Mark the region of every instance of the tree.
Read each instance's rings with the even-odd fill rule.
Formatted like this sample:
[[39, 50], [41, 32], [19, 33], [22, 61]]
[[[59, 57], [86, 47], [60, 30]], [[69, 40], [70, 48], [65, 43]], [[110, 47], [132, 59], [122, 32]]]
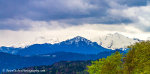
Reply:
[[122, 54], [121, 54], [118, 52], [117, 52], [114, 54], [110, 56], [109, 56], [105, 59], [106, 58], [100, 59], [97, 61], [93, 61], [91, 66], [87, 66], [88, 68], [87, 72], [88, 71], [91, 74], [150, 74], [150, 41], [141, 41], [143, 42], [135, 43], [135, 44], [128, 47], [129, 49], [128, 53], [125, 55], [124, 56], [123, 60], [122, 58]]
[[108, 56], [105, 60], [105, 58], [100, 59], [96, 61], [92, 61], [92, 64], [89, 66], [87, 66], [88, 70], [87, 71], [91, 74], [115, 74], [122, 73], [122, 63], [121, 58], [122, 60], [122, 54], [118, 53], [120, 52], [115, 52], [117, 53], [110, 55], [112, 56]]
[[124, 65], [124, 73], [131, 74], [150, 74], [150, 41], [145, 41], [137, 43], [134, 45], [132, 45], [128, 47], [128, 48], [132, 49], [126, 54], [126, 57], [124, 59], [125, 64]]

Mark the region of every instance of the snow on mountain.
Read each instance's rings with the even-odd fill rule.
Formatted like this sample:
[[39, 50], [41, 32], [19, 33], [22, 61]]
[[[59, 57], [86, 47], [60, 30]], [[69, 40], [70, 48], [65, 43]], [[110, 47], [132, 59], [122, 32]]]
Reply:
[[24, 48], [20, 48], [6, 47], [1, 47], [0, 50], [1, 48], [0, 52], [12, 53], [12, 51], [14, 55], [15, 54], [23, 56], [30, 56], [34, 55], [45, 54], [59, 52], [71, 52], [75, 53], [90, 54], [97, 54], [101, 52], [108, 51], [112, 51], [110, 50], [105, 48], [99, 45], [95, 42], [93, 42], [83, 37], [78, 36], [73, 38], [72, 38], [65, 41], [59, 42], [61, 43], [49, 44], [48, 43], [42, 44], [35, 44], [28, 46]]
[[[90, 43], [94, 42], [98, 42], [97, 43], [105, 48], [114, 49], [125, 48], [130, 45], [136, 42], [139, 42], [140, 40], [136, 38], [129, 38], [118, 33], [110, 34], [107, 35], [102, 33], [98, 33], [94, 31], [95, 32], [84, 32], [84, 34], [80, 34], [80, 33], [75, 34], [69, 33], [69, 35], [67, 34], [64, 35], [64, 32], [63, 35], [56, 35], [55, 37], [55, 34], [48, 36], [44, 35], [39, 37], [34, 38], [36, 39], [33, 38], [33, 41], [29, 41], [25, 42], [27, 41], [21, 42], [15, 41], [15, 44], [14, 42], [10, 44], [14, 45], [12, 46], [6, 46], [9, 47], [14, 47], [18, 48], [19, 47], [23, 48], [34, 44], [42, 44], [46, 43], [53, 44], [58, 44], [62, 42], [65, 42], [66, 46], [68, 43], [68, 45], [74, 43], [77, 45], [81, 45], [78, 43], [83, 42], [87, 43], [87, 45], [93, 45]], [[59, 34], [61, 34], [60, 32]], [[86, 34], [87, 33], [89, 34]], [[149, 39], [150, 41], [150, 38]]]
[[139, 39], [135, 39], [129, 38], [125, 36], [118, 33], [114, 33], [116, 34], [109, 34], [101, 38], [100, 38], [98, 43], [102, 46], [106, 48], [112, 49], [116, 49], [125, 48], [128, 46], [137, 42], [139, 42]]
[[53, 44], [53, 48], [56, 50], [60, 50], [61, 48], [62, 51], [73, 52], [78, 53], [91, 54], [92, 53], [93, 54], [105, 51], [111, 51], [99, 45], [95, 42], [93, 42], [85, 38], [80, 36], [76, 36], [76, 37], [69, 39], [65, 41], [63, 41], [59, 43]]
[[61, 42], [64, 43], [67, 45], [74, 44], [78, 45], [82, 42], [83, 42], [87, 45], [94, 45], [92, 44], [93, 42], [85, 38], [80, 36], [77, 36], [71, 39], [68, 39], [68, 40]]
[[140, 42], [140, 41], [144, 41], [137, 38], [133, 38], [133, 40], [136, 40]]
[[150, 40], [150, 37], [148, 37], [147, 40]]

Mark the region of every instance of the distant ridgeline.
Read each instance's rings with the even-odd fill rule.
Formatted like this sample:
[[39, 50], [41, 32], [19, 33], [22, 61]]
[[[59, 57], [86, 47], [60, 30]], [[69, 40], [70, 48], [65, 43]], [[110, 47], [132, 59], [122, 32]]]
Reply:
[[59, 43], [53, 44], [36, 44], [23, 48], [4, 47], [1, 47], [0, 50], [0, 72], [2, 72], [2, 70], [9, 69], [14, 69], [26, 67], [35, 66], [46, 65], [50, 65], [56, 62], [63, 61], [69, 61], [86, 60], [94, 60], [102, 58], [105, 58], [115, 52], [118, 51], [122, 53], [126, 53], [125, 51], [119, 50], [113, 50], [104, 48], [96, 43], [79, 36], [76, 37]]
[[[30, 46], [24, 47], [26, 48], [22, 48], [6, 47], [2, 47], [0, 48], [0, 52], [8, 53], [22, 56], [31, 56], [43, 54], [48, 54], [58, 52], [71, 52], [75, 53], [88, 54], [97, 54], [101, 52], [107, 51], [111, 51], [113, 50], [109, 49], [103, 47], [99, 45], [95, 42], [93, 42], [89, 40], [88, 40], [85, 38], [78, 36], [72, 39], [67, 40], [59, 43], [53, 44], [47, 44], [49, 43], [41, 44], [35, 44]], [[120, 48], [121, 50], [123, 49], [121, 48]]]

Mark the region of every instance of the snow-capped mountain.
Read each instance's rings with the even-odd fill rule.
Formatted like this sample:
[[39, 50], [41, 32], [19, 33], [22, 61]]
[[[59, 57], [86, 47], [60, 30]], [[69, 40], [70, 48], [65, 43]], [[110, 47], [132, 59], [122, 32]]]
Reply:
[[93, 42], [85, 38], [80, 36], [77, 36], [71, 39], [69, 39], [65, 41], [63, 41], [59, 43], [53, 44], [53, 47], [51, 48], [61, 51], [71, 52], [80, 53], [89, 54], [93, 54], [105, 51], [109, 51], [109, 50], [99, 45], [95, 42]]
[[148, 37], [147, 40], [150, 40], [150, 37]]
[[69, 45], [76, 44], [74, 45], [79, 46], [83, 44], [83, 43], [90, 46], [91, 44], [91, 46], [94, 45], [93, 42], [85, 38], [80, 36], [77, 36], [71, 39], [69, 39], [65, 41], [63, 41], [57, 44], [64, 44]]
[[123, 49], [127, 47], [128, 46], [140, 41], [141, 40], [137, 39], [133, 38], [134, 39], [130, 38], [129, 38], [125, 36], [118, 33], [114, 33], [116, 34], [109, 34], [101, 38], [100, 38], [98, 43], [102, 46], [106, 48], [113, 49], [118, 49], [123, 48]]
[[[108, 51], [112, 51], [110, 50], [105, 48], [99, 45], [95, 42], [93, 42], [83, 37], [78, 36], [76, 37], [75, 37], [71, 39], [69, 39], [65, 41], [59, 42], [61, 43], [51, 44], [46, 43], [42, 44], [35, 44], [28, 46], [24, 48], [20, 48], [6, 47], [2, 47], [0, 48], [1, 50], [0, 52], [4, 52], [8, 53], [15, 54], [23, 56], [29, 56], [36, 55], [45, 54], [59, 52], [71, 52], [75, 53], [88, 54], [97, 54], [101, 52]], [[15, 49], [15, 53], [14, 51]]]
[[[116, 34], [109, 34], [103, 37], [95, 38], [95, 40], [96, 40], [98, 41], [93, 41], [94, 39], [90, 39], [90, 40], [80, 36], [77, 36], [73, 38], [71, 38], [67, 40], [65, 40], [61, 42], [52, 44], [50, 43], [37, 44], [33, 44], [29, 46], [27, 46], [23, 48], [4, 47], [0, 47], [0, 52], [4, 52], [16, 54], [23, 55], [35, 55], [48, 53], [61, 52], [59, 51], [79, 53], [92, 54], [98, 53], [102, 51], [108, 51], [108, 49], [118, 49], [125, 50], [123, 49], [130, 45], [140, 41], [139, 39], [135, 38], [129, 38], [118, 33], [114, 33]], [[57, 40], [59, 40], [58, 38]]]

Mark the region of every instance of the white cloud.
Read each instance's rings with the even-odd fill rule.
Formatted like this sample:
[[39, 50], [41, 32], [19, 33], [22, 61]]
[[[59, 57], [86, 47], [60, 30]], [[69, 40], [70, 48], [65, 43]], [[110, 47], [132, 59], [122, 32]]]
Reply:
[[[41, 44], [42, 43], [55, 43], [63, 41], [67, 39], [72, 38], [76, 36], [82, 36], [93, 41], [97, 41], [99, 38], [100, 37], [105, 35], [109, 33], [113, 33], [117, 32], [122, 34], [126, 36], [139, 38], [142, 39], [146, 39], [149, 35], [150, 37], [150, 33], [145, 33], [143, 32], [139, 29], [131, 25], [119, 24], [114, 24], [110, 25], [104, 24], [92, 24], [74, 25], [74, 26], [72, 25], [64, 24], [63, 23], [56, 21], [36, 21], [30, 20], [30, 23], [29, 21], [26, 23], [32, 25], [32, 28], [29, 30], [18, 30], [14, 31], [8, 30], [0, 30], [0, 46], [7, 46], [22, 47], [33, 44], [37, 43]], [[40, 25], [38, 26], [33, 26], [35, 25]], [[62, 23], [64, 25], [62, 27]], [[26, 19], [25, 21], [27, 21]], [[144, 34], [144, 38], [143, 36]]]
[[139, 7], [132, 7], [124, 9], [114, 9], [110, 10], [110, 14], [115, 16], [116, 17], [124, 17], [129, 19], [133, 21], [132, 26], [136, 27], [144, 31], [145, 31], [149, 32], [150, 30], [150, 6], [143, 6]]

